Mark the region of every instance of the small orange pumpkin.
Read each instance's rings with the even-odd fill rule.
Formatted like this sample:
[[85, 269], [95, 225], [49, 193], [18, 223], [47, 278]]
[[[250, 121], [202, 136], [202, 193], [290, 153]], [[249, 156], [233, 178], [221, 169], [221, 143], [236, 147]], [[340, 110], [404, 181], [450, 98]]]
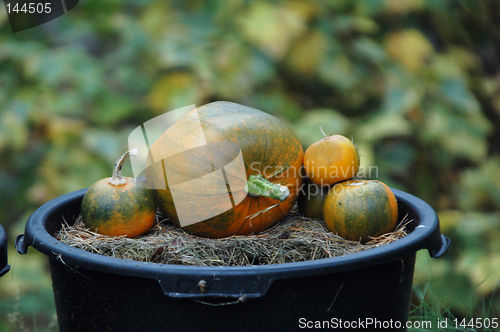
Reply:
[[393, 231], [397, 224], [398, 216], [398, 207], [396, 199], [394, 195], [388, 186], [381, 182], [376, 180], [353, 180], [338, 183], [331, 188], [323, 204], [323, 215], [326, 226], [329, 230], [348, 240], [366, 242], [371, 237], [376, 237], [389, 232]]
[[311, 145], [304, 154], [304, 166], [307, 176], [316, 184], [322, 186], [330, 186], [338, 182], [353, 178], [358, 172], [360, 164], [360, 158], [357, 149], [351, 140], [341, 135], [327, 136]]
[[138, 148], [125, 152], [115, 164], [112, 177], [99, 180], [90, 187], [84, 196], [81, 208], [82, 220], [87, 227], [98, 233], [110, 236], [123, 236], [131, 238], [141, 235], [150, 230], [154, 223], [156, 212], [156, 205], [153, 194], [150, 190], [144, 187], [137, 185], [135, 179], [130, 177], [123, 177], [121, 171], [125, 159], [130, 155], [136, 155], [138, 152]]

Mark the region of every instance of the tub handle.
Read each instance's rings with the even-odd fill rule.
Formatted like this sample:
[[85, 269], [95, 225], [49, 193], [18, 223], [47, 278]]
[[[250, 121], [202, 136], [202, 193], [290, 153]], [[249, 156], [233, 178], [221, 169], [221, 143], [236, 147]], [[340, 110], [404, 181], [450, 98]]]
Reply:
[[8, 263], [7, 246], [7, 237], [1, 225], [0, 226], [0, 277], [1, 277], [7, 273], [10, 269], [10, 265], [6, 264]]
[[[262, 297], [266, 294], [274, 279], [272, 275], [262, 274], [250, 274], [242, 273], [238, 275], [230, 277], [222, 275], [206, 275], [202, 276], [186, 275], [181, 278], [178, 276], [172, 278], [166, 277], [157, 279], [164, 293], [169, 297], [199, 299], [208, 299], [212, 298], [217, 300], [221, 303], [233, 304], [244, 302], [246, 299]], [[203, 288], [200, 288], [200, 284], [203, 284]]]
[[435, 244], [433, 243], [427, 248], [431, 257], [436, 258], [438, 258], [442, 256], [447, 250], [450, 244], [450, 239], [443, 235], [439, 234], [439, 239], [440, 239], [439, 243]]
[[28, 249], [28, 245], [25, 240], [25, 235], [23, 234], [21, 234], [17, 236], [15, 240], [15, 246], [18, 253], [22, 254], [26, 254]]
[[7, 273], [10, 269], [11, 268], [10, 265], [6, 265], [3, 269], [0, 267], [0, 277], [1, 277]]

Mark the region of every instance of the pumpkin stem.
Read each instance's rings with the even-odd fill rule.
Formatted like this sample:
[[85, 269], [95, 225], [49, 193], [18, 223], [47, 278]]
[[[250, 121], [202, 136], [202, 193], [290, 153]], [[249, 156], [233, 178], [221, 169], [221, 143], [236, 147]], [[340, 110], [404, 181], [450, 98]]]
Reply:
[[125, 184], [127, 182], [126, 178], [122, 176], [122, 167], [126, 158], [132, 155], [134, 156], [138, 154], [140, 149], [136, 148], [135, 149], [129, 150], [118, 159], [114, 166], [113, 173], [112, 177], [110, 178], [109, 183], [116, 186]]
[[243, 189], [248, 193], [250, 197], [257, 197], [262, 196], [284, 201], [289, 197], [290, 193], [288, 187], [278, 184], [272, 183], [260, 175], [250, 175]]
[[325, 137], [328, 137], [328, 135], [326, 135], [324, 131], [323, 130], [323, 129], [320, 123], [318, 124], [321, 132]]

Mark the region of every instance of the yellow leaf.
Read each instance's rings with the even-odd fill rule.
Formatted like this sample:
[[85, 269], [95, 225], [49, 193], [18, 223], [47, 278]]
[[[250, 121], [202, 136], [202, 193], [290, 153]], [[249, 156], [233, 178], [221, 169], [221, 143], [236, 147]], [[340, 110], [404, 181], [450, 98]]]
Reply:
[[496, 253], [492, 253], [487, 255], [482, 256], [476, 259], [472, 268], [467, 268], [465, 271], [468, 275], [471, 280], [472, 285], [476, 287], [475, 290], [478, 294], [482, 295], [492, 293], [498, 285], [500, 278], [500, 254]]
[[306, 20], [312, 19], [317, 16], [321, 9], [317, 3], [311, 1], [295, 0], [287, 1], [282, 5], [284, 6], [297, 14], [302, 17]]
[[302, 34], [306, 29], [306, 17], [299, 15], [296, 11], [267, 2], [259, 1], [255, 1], [250, 4], [249, 8], [237, 21], [243, 36], [246, 40], [255, 45], [271, 57], [276, 60], [282, 59], [287, 53], [292, 41]]
[[462, 211], [452, 210], [447, 210], [443, 211], [439, 211], [438, 213], [440, 224], [440, 228], [442, 233], [446, 233], [459, 226], [463, 218], [463, 213]]
[[166, 111], [193, 104], [196, 104], [199, 98], [199, 92], [196, 79], [190, 72], [174, 72], [165, 75], [156, 82], [148, 96], [148, 102], [152, 109], [158, 114], [160, 114]]
[[65, 146], [80, 137], [85, 127], [84, 121], [77, 119], [68, 118], [64, 117], [53, 117], [47, 121], [48, 138], [50, 139], [55, 146]]
[[287, 59], [287, 63], [289, 67], [304, 74], [309, 74], [313, 72], [324, 59], [328, 48], [328, 39], [326, 35], [318, 30], [314, 30], [301, 38], [294, 44]]
[[391, 34], [386, 40], [385, 44], [388, 54], [395, 60], [401, 64], [410, 71], [417, 72], [422, 69], [429, 58], [434, 52], [433, 46], [421, 32], [415, 29], [409, 29], [404, 31]]
[[173, 12], [171, 7], [169, 3], [165, 1], [160, 1], [152, 4], [146, 7], [139, 20], [139, 22], [144, 28], [148, 32], [155, 37], [159, 37], [167, 28], [169, 22], [173, 20]]
[[28, 142], [28, 128], [25, 119], [18, 114], [12, 111], [7, 111], [0, 115], [0, 150], [3, 148], [8, 146], [18, 151], [24, 149]]
[[405, 14], [409, 12], [424, 9], [425, 5], [424, 1], [422, 0], [385, 0], [385, 4], [389, 12], [395, 14]]

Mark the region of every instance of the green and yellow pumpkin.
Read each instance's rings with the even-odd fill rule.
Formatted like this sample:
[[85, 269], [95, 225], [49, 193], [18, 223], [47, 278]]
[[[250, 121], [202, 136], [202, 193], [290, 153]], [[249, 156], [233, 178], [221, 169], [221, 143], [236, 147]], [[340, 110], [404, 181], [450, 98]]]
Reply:
[[351, 180], [338, 183], [331, 188], [324, 202], [323, 209], [323, 215], [326, 226], [330, 231], [346, 239], [356, 241], [366, 242], [372, 237], [376, 237], [389, 232], [393, 231], [397, 224], [398, 216], [398, 207], [396, 199], [390, 188], [382, 182], [374, 180]]
[[303, 152], [302, 146], [291, 130], [276, 117], [256, 109], [229, 102], [213, 102], [191, 111], [166, 130], [152, 146], [150, 152], [150, 164], [146, 171], [146, 180], [150, 188], [154, 188], [155, 195], [159, 209], [175, 224], [190, 233], [203, 237], [216, 238], [257, 233], [274, 225], [288, 213], [296, 201], [298, 191], [302, 182], [299, 172], [302, 164]]
[[323, 207], [324, 201], [329, 191], [329, 186], [321, 186], [316, 184], [306, 177], [303, 182], [302, 186], [300, 190], [299, 195], [297, 202], [299, 213], [303, 216], [309, 218], [319, 219], [323, 219]]
[[115, 164], [112, 177], [102, 179], [90, 186], [83, 198], [81, 209], [82, 220], [86, 227], [100, 234], [111, 236], [123, 236], [131, 238], [144, 234], [151, 229], [155, 221], [156, 210], [157, 210], [153, 194], [150, 190], [142, 186], [137, 185], [135, 179], [130, 177], [123, 177], [121, 171], [125, 159], [130, 155], [137, 154], [138, 148], [125, 153]]

